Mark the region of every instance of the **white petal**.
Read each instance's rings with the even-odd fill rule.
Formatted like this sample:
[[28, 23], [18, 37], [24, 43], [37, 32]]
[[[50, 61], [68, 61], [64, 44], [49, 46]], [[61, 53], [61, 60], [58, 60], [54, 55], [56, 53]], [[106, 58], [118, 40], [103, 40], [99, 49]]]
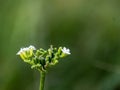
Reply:
[[71, 54], [70, 51], [70, 49], [67, 49], [65, 46], [62, 50], [63, 53], [67, 54]]
[[37, 49], [32, 45], [31, 45], [27, 48], [35, 50]]

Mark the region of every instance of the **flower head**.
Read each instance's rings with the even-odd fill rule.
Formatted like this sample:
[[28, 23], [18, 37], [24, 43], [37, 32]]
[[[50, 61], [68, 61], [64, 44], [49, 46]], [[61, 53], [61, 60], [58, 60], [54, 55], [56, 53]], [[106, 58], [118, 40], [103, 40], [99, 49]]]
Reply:
[[[23, 48], [22, 48], [18, 51], [17, 55], [19, 55], [23, 61], [30, 64], [32, 69], [33, 68], [40, 70], [38, 71], [46, 71], [47, 69], [48, 68], [55, 65], [59, 62], [59, 59], [63, 58], [71, 54], [70, 51], [70, 49], [68, 49], [65, 47], [59, 47], [58, 49], [53, 47], [54, 46], [49, 46], [51, 47], [47, 50], [41, 48], [37, 50], [36, 50], [36, 48], [34, 46], [30, 45], [30, 46]], [[35, 50], [37, 51], [33, 52]]]
[[62, 50], [63, 53], [68, 55], [71, 54], [70, 51], [70, 49], [67, 49], [65, 46]]

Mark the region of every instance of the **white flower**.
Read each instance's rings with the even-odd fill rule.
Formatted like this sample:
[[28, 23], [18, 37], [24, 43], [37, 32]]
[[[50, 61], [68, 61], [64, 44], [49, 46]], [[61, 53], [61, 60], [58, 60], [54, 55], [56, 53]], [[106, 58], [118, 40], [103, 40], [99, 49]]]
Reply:
[[24, 52], [28, 52], [32, 50], [36, 50], [36, 48], [34, 46], [30, 45], [29, 47], [23, 48], [20, 49], [17, 54], [18, 55], [22, 54]]
[[33, 50], [37, 50], [36, 49], [34, 46], [30, 45], [29, 47], [22, 48], [18, 51], [17, 55], [21, 55], [19, 56], [24, 60], [32, 56], [33, 54]]
[[16, 55], [20, 55], [23, 51], [22, 47], [17, 53]]
[[27, 48], [34, 50], [36, 50], [36, 48], [32, 45], [31, 45]]
[[65, 54], [69, 54], [67, 55], [71, 54], [70, 51], [70, 49], [67, 49], [65, 46], [62, 50], [62, 52]]

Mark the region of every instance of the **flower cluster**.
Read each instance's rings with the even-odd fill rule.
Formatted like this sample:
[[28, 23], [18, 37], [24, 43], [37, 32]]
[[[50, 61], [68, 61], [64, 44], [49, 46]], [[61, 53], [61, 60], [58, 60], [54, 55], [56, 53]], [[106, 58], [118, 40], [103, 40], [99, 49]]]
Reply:
[[36, 49], [34, 46], [30, 45], [30, 46], [25, 48], [21, 48], [19, 52], [18, 51], [17, 55], [21, 55], [20, 56], [24, 62], [29, 63], [31, 66], [31, 68], [34, 68], [40, 71], [46, 71], [48, 67], [49, 68], [51, 66], [52, 66], [58, 63], [59, 59], [71, 54], [69, 49], [68, 49], [65, 47], [60, 47], [57, 49], [58, 48], [53, 48], [52, 44], [48, 50], [45, 50], [41, 48], [37, 50]]

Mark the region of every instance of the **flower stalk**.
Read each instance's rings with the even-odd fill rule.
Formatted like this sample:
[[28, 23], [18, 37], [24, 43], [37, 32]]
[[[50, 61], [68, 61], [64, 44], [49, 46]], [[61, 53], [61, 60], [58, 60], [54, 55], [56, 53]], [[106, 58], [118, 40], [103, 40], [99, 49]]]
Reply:
[[39, 90], [44, 90], [45, 79], [46, 73], [46, 72], [41, 71], [40, 74], [40, 81]]

